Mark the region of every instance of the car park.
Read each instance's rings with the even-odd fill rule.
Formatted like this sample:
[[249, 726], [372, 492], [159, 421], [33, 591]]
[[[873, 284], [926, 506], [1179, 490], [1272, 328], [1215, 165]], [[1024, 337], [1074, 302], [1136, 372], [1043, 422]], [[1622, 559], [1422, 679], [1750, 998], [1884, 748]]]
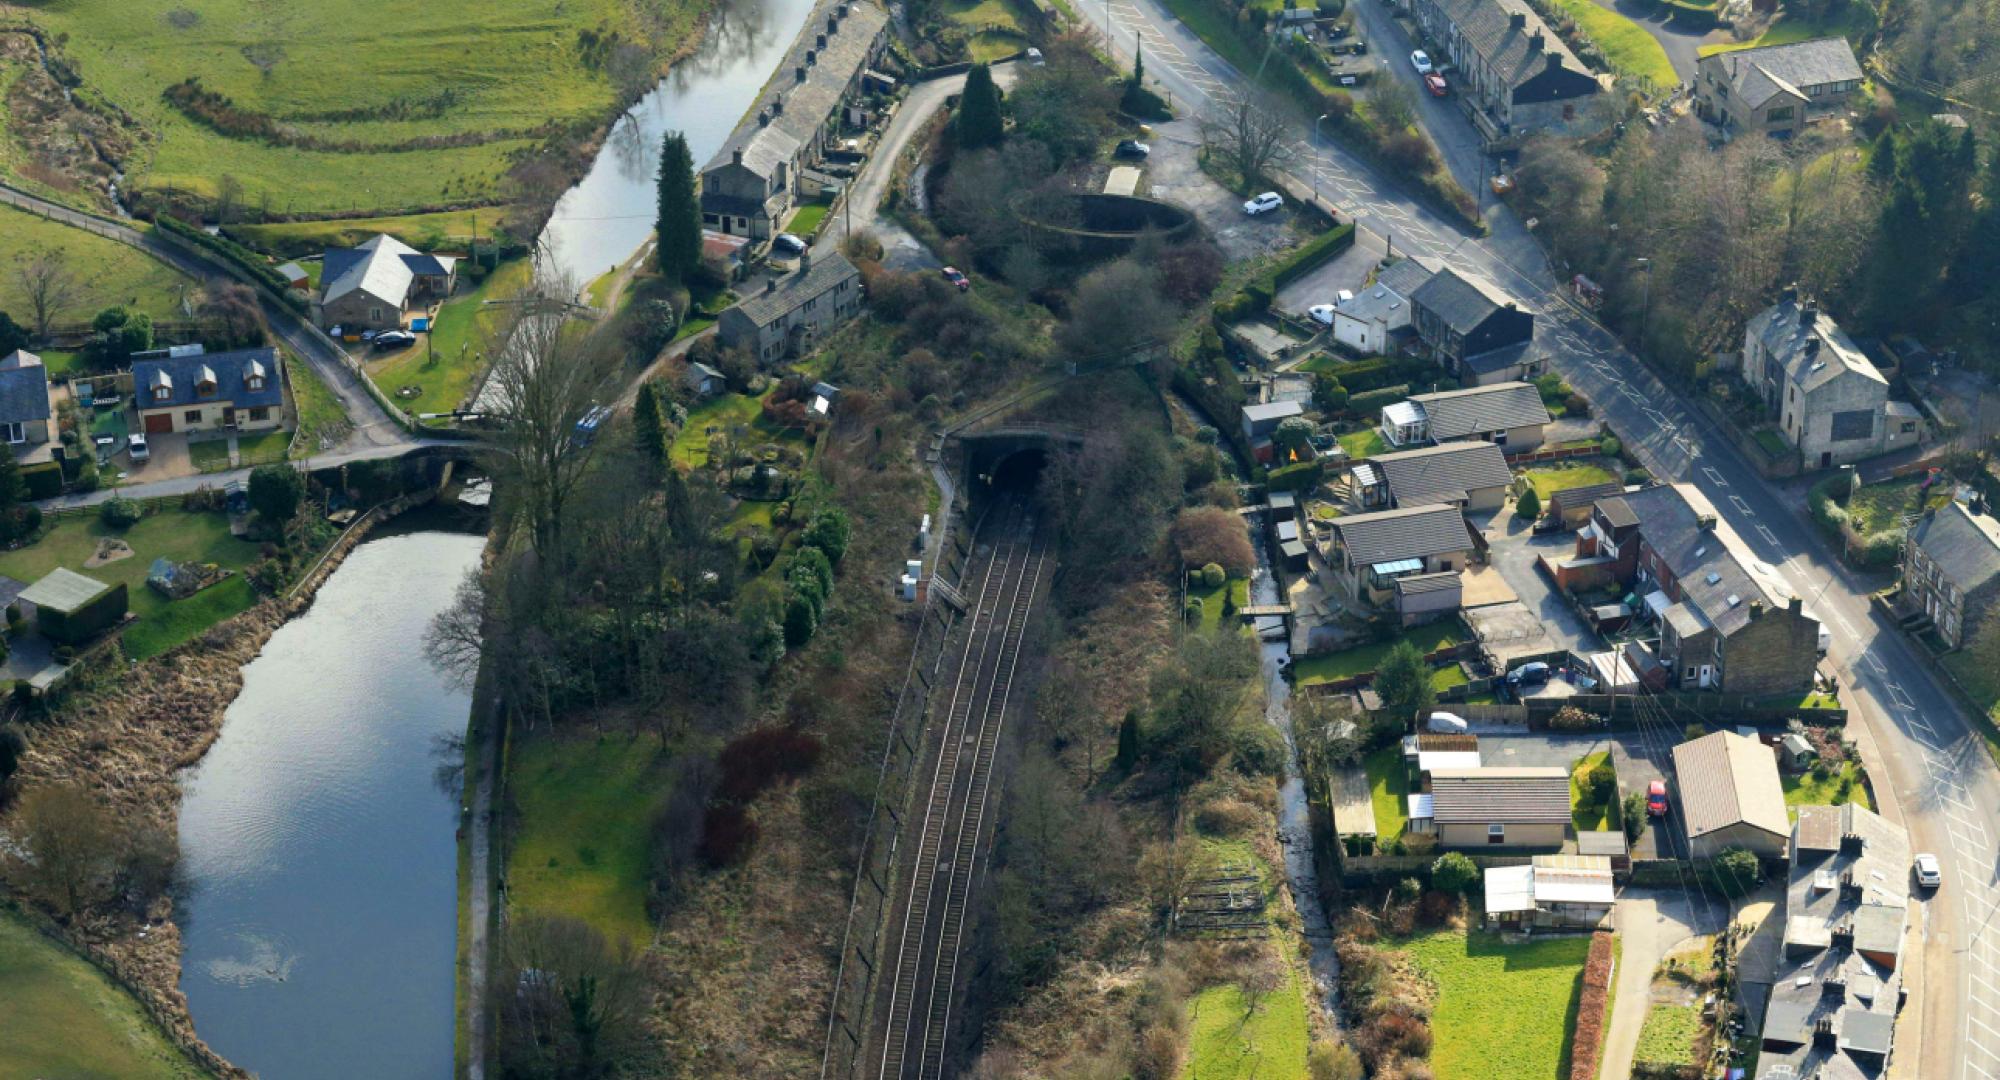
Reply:
[[1662, 817], [1667, 815], [1669, 808], [1666, 785], [1663, 780], [1654, 779], [1649, 783], [1647, 793], [1647, 811], [1649, 816]]
[[790, 233], [780, 233], [773, 241], [773, 249], [794, 255], [803, 254], [808, 246], [802, 238]]
[[1921, 887], [1934, 889], [1942, 886], [1942, 870], [1940, 862], [1935, 854], [1922, 853], [1915, 856], [1913, 868], [1917, 882]]
[[1309, 317], [1314, 321], [1325, 326], [1331, 326], [1334, 320], [1335, 306], [1330, 304], [1313, 305], [1308, 310]]
[[372, 340], [371, 345], [377, 349], [390, 349], [407, 347], [416, 343], [417, 339], [415, 335], [407, 331], [397, 330], [392, 330], [377, 334]]
[[1426, 88], [1433, 97], [1445, 97], [1448, 91], [1448, 86], [1443, 76], [1433, 71], [1425, 74], [1423, 80]]
[[1140, 160], [1144, 160], [1150, 156], [1150, 146], [1146, 143], [1130, 139], [1118, 143], [1115, 152], [1116, 157]]
[[1283, 205], [1281, 196], [1275, 192], [1265, 192], [1243, 203], [1243, 209], [1246, 215], [1256, 216], [1275, 211]]
[[1410, 55], [1410, 59], [1413, 66], [1420, 75], [1427, 75], [1432, 73], [1434, 69], [1432, 62], [1423, 50], [1415, 50]]
[[968, 291], [970, 286], [969, 278], [963, 272], [952, 266], [946, 266], [941, 269], [942, 277], [962, 292]]
[[133, 462], [143, 462], [149, 460], [150, 450], [145, 433], [133, 433], [128, 436], [127, 443], [128, 455]]

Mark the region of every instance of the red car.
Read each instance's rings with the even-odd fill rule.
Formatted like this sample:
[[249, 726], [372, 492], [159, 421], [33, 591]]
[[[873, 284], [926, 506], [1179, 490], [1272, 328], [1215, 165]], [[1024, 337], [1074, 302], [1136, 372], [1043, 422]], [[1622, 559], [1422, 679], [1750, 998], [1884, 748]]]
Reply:
[[1440, 97], [1446, 96], [1448, 89], [1447, 83], [1442, 75], [1433, 72], [1424, 75], [1423, 80], [1426, 87], [1433, 96]]
[[1662, 817], [1668, 813], [1668, 806], [1666, 786], [1663, 780], [1654, 780], [1649, 783], [1647, 794], [1647, 809], [1649, 816]]
[[943, 277], [961, 292], [968, 291], [970, 286], [969, 278], [961, 271], [951, 266], [944, 266], [941, 271]]

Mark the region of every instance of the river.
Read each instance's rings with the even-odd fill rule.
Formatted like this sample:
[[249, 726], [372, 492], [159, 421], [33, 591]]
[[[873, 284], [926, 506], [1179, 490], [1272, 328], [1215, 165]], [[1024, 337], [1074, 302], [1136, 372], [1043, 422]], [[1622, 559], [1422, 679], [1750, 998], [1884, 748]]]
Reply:
[[797, 36], [813, 6], [813, 0], [721, 0], [704, 40], [694, 55], [675, 65], [664, 80], [617, 121], [586, 177], [560, 199], [541, 239], [555, 270], [580, 288], [632, 256], [650, 237], [657, 215], [656, 183], [662, 138], [671, 129], [685, 133], [697, 171], [715, 154], [754, 101]]
[[452, 531], [387, 533], [358, 546], [324, 584], [310, 609], [276, 631], [244, 673], [244, 687], [226, 713], [220, 737], [201, 762], [184, 774], [179, 838], [190, 892], [178, 911], [184, 945], [181, 984], [198, 1032], [221, 1055], [268, 1080], [369, 1077], [384, 1080], [447, 1078], [453, 1068], [457, 802], [436, 777], [444, 738], [465, 732], [470, 699], [428, 664], [419, 645], [431, 616], [449, 605], [458, 584], [480, 555], [483, 537]]

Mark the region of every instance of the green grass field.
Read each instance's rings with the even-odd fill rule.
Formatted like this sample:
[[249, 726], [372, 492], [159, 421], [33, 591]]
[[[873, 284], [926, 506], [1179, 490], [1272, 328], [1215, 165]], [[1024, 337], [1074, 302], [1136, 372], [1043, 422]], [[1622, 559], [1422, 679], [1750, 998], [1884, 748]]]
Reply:
[[47, 939], [6, 908], [0, 908], [0, 1015], [5, 1015], [6, 1036], [0, 1039], [0, 1076], [57, 1080], [192, 1080], [210, 1075], [189, 1062], [148, 1019], [135, 1000], [86, 961]]
[[238, 438], [239, 461], [246, 467], [285, 460], [292, 437], [289, 431], [279, 430], [244, 436]]
[[651, 839], [655, 816], [667, 793], [663, 779], [668, 757], [650, 735], [601, 737], [531, 737], [518, 740], [510, 751], [507, 787], [517, 823], [507, 864], [508, 902], [518, 909], [582, 918], [606, 934], [643, 945], [651, 941], [653, 930], [645, 909]]
[[1435, 1039], [1430, 1063], [1438, 1080], [1542, 1080], [1563, 1074], [1589, 938], [1582, 936], [1558, 938], [1516, 945], [1503, 943], [1498, 935], [1481, 932], [1443, 931], [1413, 938], [1398, 947], [1438, 986], [1438, 1000], [1431, 1020]]
[[226, 438], [217, 438], [188, 443], [188, 451], [190, 460], [197, 470], [204, 472], [213, 472], [226, 470], [229, 466], [228, 442]]
[[1371, 427], [1363, 430], [1340, 435], [1337, 440], [1350, 459], [1358, 460], [1388, 451], [1389, 447], [1379, 430]]
[[[1196, 628], [1203, 631], [1213, 630], [1223, 625], [1224, 594], [1232, 596], [1236, 607], [1241, 608], [1249, 603], [1249, 581], [1245, 579], [1229, 579], [1221, 586], [1210, 589], [1191, 584], [1188, 591], [1188, 599], [1201, 603], [1203, 610]], [[1243, 631], [1248, 632], [1248, 623], [1236, 620]]]
[[243, 243], [287, 258], [321, 253], [330, 248], [352, 247], [383, 232], [423, 251], [439, 248], [465, 249], [473, 237], [490, 238], [505, 209], [499, 208], [480, 209], [369, 218], [231, 226], [229, 233]]
[[311, 365], [292, 358], [285, 367], [301, 434], [296, 444], [302, 457], [318, 451], [322, 437], [334, 438], [348, 430], [349, 422], [339, 400]]
[[810, 236], [817, 231], [830, 209], [829, 205], [823, 202], [814, 202], [797, 207], [786, 225], [786, 230], [802, 237]]
[[1189, 1024], [1189, 1049], [1182, 1080], [1304, 1080], [1310, 1036], [1302, 984], [1295, 970], [1288, 968], [1283, 986], [1265, 996], [1251, 1012], [1239, 987], [1232, 983], [1208, 988], [1195, 995], [1187, 1005]]
[[[365, 366], [371, 380], [410, 414], [455, 410], [468, 397], [485, 366], [489, 336], [503, 325], [507, 308], [485, 309], [486, 301], [505, 299], [518, 293], [531, 283], [532, 265], [525, 259], [502, 264], [472, 291], [460, 293], [441, 307], [433, 331], [410, 348], [369, 358]], [[399, 388], [416, 385], [422, 392], [413, 398], [398, 395]]]
[[0, 308], [25, 325], [31, 322], [32, 312], [14, 269], [15, 259], [43, 250], [64, 250], [78, 285], [75, 301], [52, 320], [59, 323], [87, 323], [101, 309], [121, 304], [142, 311], [157, 319], [182, 319], [179, 301], [183, 291], [193, 292], [195, 282], [133, 247], [15, 209], [0, 207]]
[[1610, 765], [1610, 751], [1601, 751], [1579, 759], [1572, 767], [1570, 784], [1573, 822], [1578, 832], [1615, 830], [1619, 827], [1617, 799], [1615, 795], [1609, 802], [1597, 802], [1588, 790], [1585, 780], [1591, 770], [1600, 765]]
[[1555, 0], [1556, 4], [1574, 19], [1600, 48], [1616, 73], [1648, 80], [1660, 88], [1676, 86], [1680, 81], [1664, 49], [1644, 28], [1625, 16], [1597, 5], [1590, 0]]
[[1843, 36], [1857, 43], [1877, 27], [1877, 19], [1869, 5], [1858, 3], [1841, 4], [1832, 18], [1822, 22], [1800, 16], [1795, 18], [1788, 10], [1781, 12], [1778, 18], [1759, 37], [1745, 42], [1702, 46], [1699, 51], [1702, 56], [1745, 48], [1793, 43], [1828, 36]]
[[1634, 1064], [1654, 1064], [1672, 1066], [1689, 1066], [1699, 1064], [1694, 1059], [1695, 1045], [1703, 1029], [1699, 1009], [1695, 1007], [1654, 1003], [1646, 1014], [1634, 1055]]
[[[1816, 779], [1810, 770], [1800, 774], [1780, 773], [1786, 806], [1795, 808], [1804, 805], [1837, 805], [1844, 802], [1851, 802], [1871, 810], [1874, 808], [1867, 790], [1863, 785], [1863, 771], [1856, 762], [1851, 761], [1844, 764], [1840, 770], [1831, 773], [1826, 780]], [[1843, 778], [1851, 784], [1844, 799], [1839, 792]]]
[[[283, 212], [397, 210], [493, 198], [511, 152], [533, 144], [532, 130], [548, 123], [601, 120], [615, 103], [611, 78], [580, 46], [579, 31], [616, 32], [625, 40], [656, 38], [670, 49], [690, 32], [707, 6], [670, 1], [640, 8], [622, 0], [502, 0], [443, 6], [411, 0], [332, 0], [319, 4], [273, 4], [258, 0], [182, 0], [134, 5], [118, 0], [69, 0], [37, 7], [35, 15], [92, 88], [158, 136], [128, 166], [131, 186], [211, 193], [223, 175], [241, 183], [245, 205]], [[306, 149], [222, 135], [184, 115], [163, 98], [164, 89], [190, 76], [237, 106], [344, 149]], [[455, 135], [487, 140], [471, 146], [390, 152], [380, 149], [422, 137]]]
[[1291, 665], [1298, 686], [1309, 686], [1375, 671], [1383, 659], [1400, 642], [1409, 641], [1426, 655], [1468, 640], [1466, 629], [1458, 619], [1451, 619], [1409, 629], [1393, 640], [1365, 645], [1330, 654], [1299, 658]]
[[1370, 784], [1371, 801], [1378, 837], [1385, 841], [1400, 836], [1407, 824], [1408, 773], [1404, 763], [1400, 743], [1374, 750], [1364, 758], [1364, 767]]
[[1597, 465], [1567, 464], [1529, 469], [1523, 474], [1533, 486], [1545, 508], [1551, 495], [1560, 490], [1616, 481], [1620, 478], [1608, 469]]
[[1783, 461], [1795, 456], [1796, 452], [1784, 439], [1778, 431], [1772, 428], [1764, 427], [1754, 432], [1753, 439], [1771, 461]]
[[726, 393], [710, 400], [690, 412], [687, 423], [677, 435], [670, 449], [670, 459], [677, 465], [687, 468], [699, 467], [708, 463], [710, 427], [720, 432], [739, 426], [747, 427], [746, 439], [771, 442], [803, 439], [799, 433], [774, 426], [763, 418], [761, 399], [733, 393]]
[[[254, 601], [254, 592], [240, 574], [186, 599], [171, 601], [144, 584], [153, 559], [164, 556], [177, 561], [212, 562], [229, 569], [242, 570], [258, 556], [258, 545], [230, 536], [227, 520], [221, 513], [188, 513], [175, 510], [151, 514], [123, 533], [105, 526], [95, 514], [64, 518], [33, 545], [0, 554], [0, 573], [31, 584], [59, 565], [107, 583], [126, 583], [131, 610], [140, 620], [125, 632], [124, 647], [134, 659], [146, 659], [188, 640], [221, 620], [247, 609]], [[83, 567], [101, 538], [120, 537], [134, 550], [134, 556], [94, 568]]]

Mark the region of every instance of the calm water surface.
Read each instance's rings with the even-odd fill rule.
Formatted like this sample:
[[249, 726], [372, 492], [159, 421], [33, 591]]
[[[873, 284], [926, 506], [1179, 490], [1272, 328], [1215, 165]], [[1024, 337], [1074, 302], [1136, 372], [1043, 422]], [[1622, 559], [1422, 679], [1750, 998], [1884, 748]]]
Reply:
[[179, 911], [184, 937], [182, 984], [199, 1034], [222, 1055], [267, 1080], [445, 1078], [453, 1060], [457, 805], [436, 779], [441, 737], [464, 732], [470, 701], [427, 663], [420, 648], [424, 630], [480, 556], [482, 536], [430, 531], [384, 536], [359, 546], [330, 578], [309, 611], [278, 630], [246, 670], [243, 690], [227, 712], [221, 737], [199, 765], [184, 774], [180, 838], [192, 892]]

